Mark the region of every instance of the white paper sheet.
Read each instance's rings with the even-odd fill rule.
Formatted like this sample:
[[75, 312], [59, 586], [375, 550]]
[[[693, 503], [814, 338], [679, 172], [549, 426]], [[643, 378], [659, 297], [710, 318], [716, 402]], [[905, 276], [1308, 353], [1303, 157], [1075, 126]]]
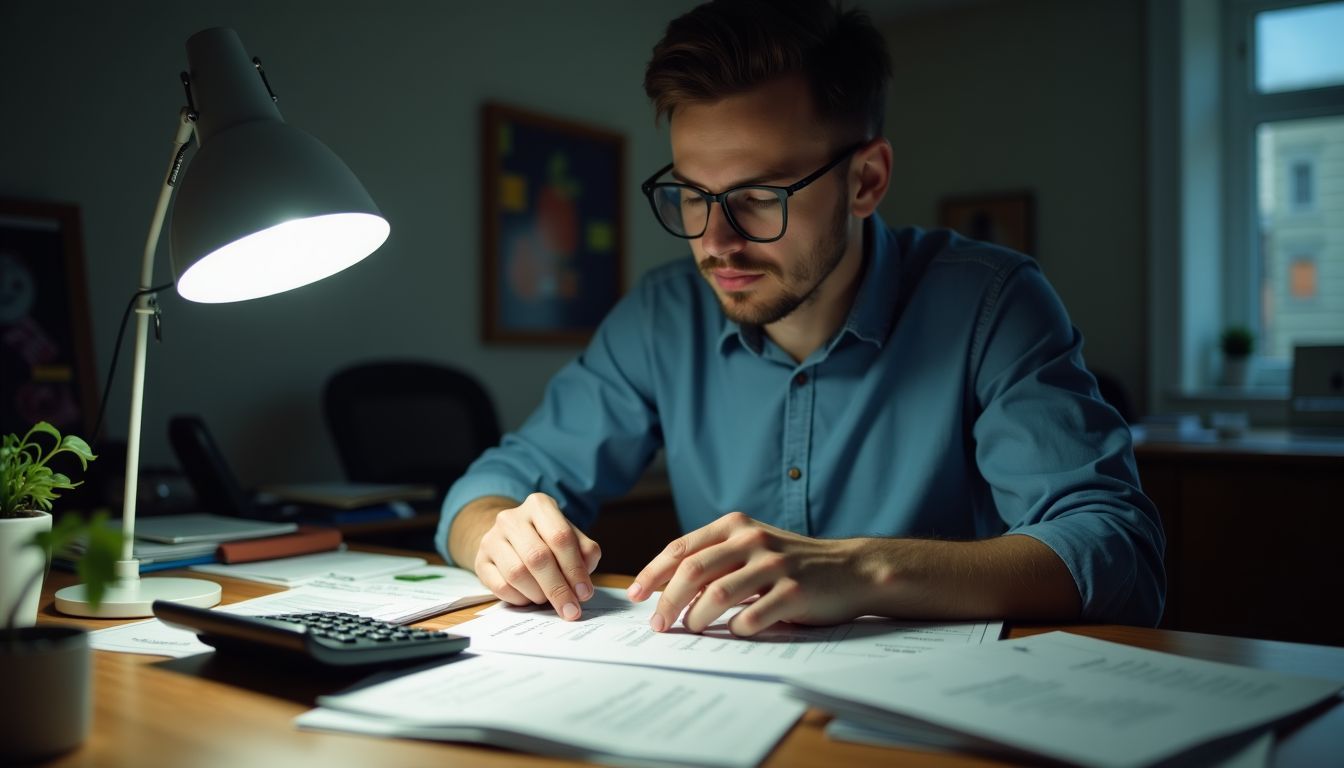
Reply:
[[454, 627], [452, 633], [471, 636], [473, 651], [490, 651], [682, 669], [771, 679], [812, 670], [847, 667], [859, 662], [887, 659], [940, 647], [974, 645], [999, 639], [1002, 622], [951, 624], [900, 622], [870, 617], [839, 626], [817, 627], [781, 624], [749, 639], [732, 636], [726, 624], [733, 611], [699, 635], [686, 631], [679, 622], [666, 633], [654, 633], [647, 624], [658, 600], [656, 595], [639, 604], [631, 602], [623, 590], [601, 588], [583, 607], [583, 617], [575, 623], [559, 619], [550, 607], [516, 608], [502, 603], [479, 614], [477, 618]]
[[665, 670], [498, 654], [476, 655], [465, 653], [461, 659], [347, 693], [318, 698], [321, 707], [297, 718], [299, 727], [481, 743], [553, 755], [630, 764], [689, 764], [745, 768], [759, 764], [805, 710], [780, 684]]
[[[828, 738], [877, 746], [937, 752], [974, 753], [1007, 760], [1020, 757], [1020, 753], [970, 738], [935, 726], [912, 727], [910, 723], [898, 727], [869, 725], [842, 718], [833, 718], [824, 729]], [[1203, 753], [1162, 765], [1166, 768], [1268, 768], [1273, 754], [1274, 736], [1273, 732], [1262, 732], [1237, 740], [1214, 753]]]
[[[402, 623], [414, 621], [421, 617], [494, 598], [470, 571], [442, 566], [423, 566], [403, 573], [410, 575], [436, 575], [440, 578], [423, 581], [404, 581], [388, 575], [356, 582], [317, 580], [296, 588], [224, 606], [216, 610], [250, 615], [312, 611], [337, 611]], [[91, 633], [91, 647], [98, 650], [179, 657], [212, 651], [212, 647], [200, 642], [192, 632], [167, 626], [156, 618], [147, 621], [117, 626]]]
[[1344, 682], [1285, 676], [1273, 672], [1165, 654], [1061, 632], [1054, 632], [972, 648], [952, 649], [886, 665], [869, 665], [800, 676], [790, 681], [797, 696], [824, 709], [865, 724], [933, 724], [961, 736], [988, 739], [1000, 745], [1084, 765], [1107, 766], [1139, 766], [1170, 758], [1197, 746], [1268, 724], [1337, 694]]

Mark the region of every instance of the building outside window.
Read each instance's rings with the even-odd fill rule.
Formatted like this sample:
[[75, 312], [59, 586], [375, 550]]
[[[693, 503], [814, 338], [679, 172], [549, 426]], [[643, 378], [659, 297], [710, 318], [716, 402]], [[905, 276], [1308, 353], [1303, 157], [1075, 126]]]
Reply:
[[1225, 145], [1230, 181], [1225, 209], [1227, 246], [1225, 323], [1245, 323], [1256, 330], [1262, 366], [1287, 371], [1295, 343], [1344, 342], [1344, 41], [1344, 1], [1296, 3], [1270, 0], [1227, 0], [1225, 20], [1229, 34], [1225, 39], [1227, 114]]

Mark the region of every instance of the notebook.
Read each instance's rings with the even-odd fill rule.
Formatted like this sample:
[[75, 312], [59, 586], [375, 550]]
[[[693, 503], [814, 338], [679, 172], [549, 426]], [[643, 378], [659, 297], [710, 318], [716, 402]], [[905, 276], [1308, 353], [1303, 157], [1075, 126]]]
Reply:
[[136, 538], [168, 544], [180, 544], [196, 542], [221, 542], [274, 536], [293, 532], [298, 526], [291, 522], [268, 522], [203, 513], [151, 516], [139, 518], [136, 522]]

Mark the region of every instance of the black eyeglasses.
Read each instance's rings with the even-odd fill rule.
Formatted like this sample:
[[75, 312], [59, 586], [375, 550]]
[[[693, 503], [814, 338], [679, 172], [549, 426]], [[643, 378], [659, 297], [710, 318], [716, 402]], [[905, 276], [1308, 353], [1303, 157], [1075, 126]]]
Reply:
[[641, 188], [661, 225], [672, 235], [687, 239], [695, 239], [704, 235], [708, 224], [710, 205], [716, 202], [722, 206], [728, 223], [740, 235], [750, 241], [761, 243], [773, 242], [783, 237], [787, 226], [787, 199], [826, 174], [861, 147], [862, 143], [847, 148], [815, 172], [788, 186], [744, 185], [715, 194], [688, 184], [654, 182], [674, 166], [670, 163], [641, 184]]

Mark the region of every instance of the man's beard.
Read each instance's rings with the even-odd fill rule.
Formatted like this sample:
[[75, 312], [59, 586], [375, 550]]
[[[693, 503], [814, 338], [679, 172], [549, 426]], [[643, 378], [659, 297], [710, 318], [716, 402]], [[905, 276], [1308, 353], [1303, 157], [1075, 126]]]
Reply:
[[701, 261], [698, 266], [703, 276], [713, 285], [712, 271], [724, 267], [742, 271], [761, 272], [773, 277], [781, 285], [795, 286], [792, 290], [786, 286], [780, 295], [763, 303], [755, 302], [751, 291], [720, 293], [720, 302], [726, 317], [741, 325], [765, 326], [782, 320], [800, 307], [814, 300], [819, 287], [841, 262], [848, 247], [849, 241], [847, 208], [843, 197], [836, 208], [829, 231], [813, 244], [809, 254], [794, 266], [787, 281], [779, 279], [783, 271], [773, 263], [756, 264], [737, 255], [726, 260], [710, 256]]

